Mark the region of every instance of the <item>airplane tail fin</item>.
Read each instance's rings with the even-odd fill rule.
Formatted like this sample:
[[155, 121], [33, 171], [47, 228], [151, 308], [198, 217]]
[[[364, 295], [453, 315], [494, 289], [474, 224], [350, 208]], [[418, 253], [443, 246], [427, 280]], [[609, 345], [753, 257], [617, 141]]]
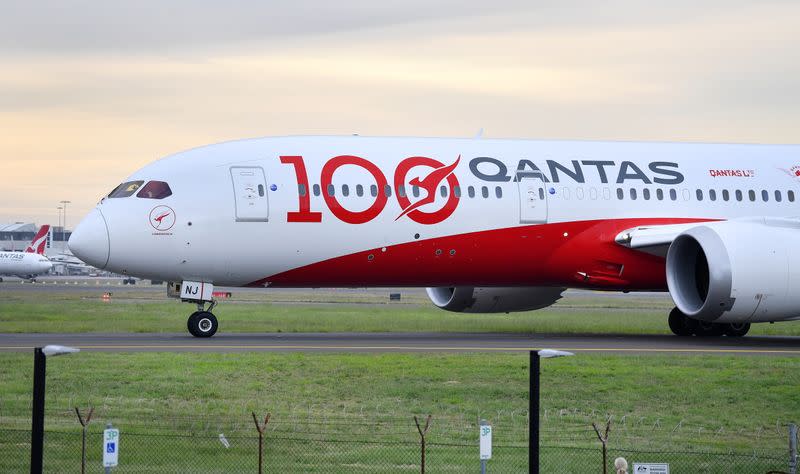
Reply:
[[26, 253], [36, 253], [41, 255], [45, 253], [45, 250], [50, 230], [50, 225], [42, 225], [29, 246], [25, 250]]

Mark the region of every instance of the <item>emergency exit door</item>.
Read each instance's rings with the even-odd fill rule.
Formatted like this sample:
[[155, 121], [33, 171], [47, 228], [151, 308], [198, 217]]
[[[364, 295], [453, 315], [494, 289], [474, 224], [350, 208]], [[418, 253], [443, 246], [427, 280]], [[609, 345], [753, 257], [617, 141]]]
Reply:
[[516, 177], [519, 192], [520, 214], [520, 223], [546, 223], [548, 214], [547, 192], [544, 177], [541, 173], [533, 172], [519, 172]]
[[268, 221], [269, 213], [269, 209], [265, 175], [263, 168], [259, 167], [231, 167], [230, 170], [234, 191], [236, 222], [264, 222]]

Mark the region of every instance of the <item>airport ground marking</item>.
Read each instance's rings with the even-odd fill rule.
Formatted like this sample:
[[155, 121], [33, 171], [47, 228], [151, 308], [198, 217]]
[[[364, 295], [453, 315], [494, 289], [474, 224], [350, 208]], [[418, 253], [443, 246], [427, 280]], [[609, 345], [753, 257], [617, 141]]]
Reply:
[[[159, 345], [106, 345], [77, 345], [78, 348], [85, 350], [137, 350], [168, 349], [167, 352], [202, 349], [211, 351], [218, 350], [265, 350], [269, 351], [292, 350], [337, 351], [422, 351], [445, 352], [524, 352], [543, 349], [539, 347], [507, 347], [463, 346], [356, 346], [334, 345], [218, 345], [214, 344], [204, 345], [193, 344], [183, 345], [167, 344]], [[603, 347], [575, 348], [563, 347], [558, 350], [585, 352], [676, 353], [697, 353], [722, 354], [726, 353], [741, 354], [781, 354], [800, 355], [800, 349], [714, 349], [692, 348], [623, 348]], [[35, 346], [0, 346], [0, 350], [10, 351], [27, 350], [32, 350]]]

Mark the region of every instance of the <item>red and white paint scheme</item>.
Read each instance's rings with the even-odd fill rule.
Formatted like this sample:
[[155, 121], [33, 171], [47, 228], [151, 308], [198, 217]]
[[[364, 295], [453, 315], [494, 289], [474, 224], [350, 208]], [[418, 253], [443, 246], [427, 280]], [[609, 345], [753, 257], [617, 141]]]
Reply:
[[33, 280], [38, 275], [48, 272], [52, 268], [52, 264], [44, 255], [46, 246], [50, 231], [50, 225], [42, 225], [32, 241], [27, 247], [24, 252], [0, 252], [0, 275], [17, 276], [21, 278]]
[[[217, 319], [203, 307], [208, 298], [191, 296], [201, 285], [212, 295], [213, 285], [261, 287], [340, 287], [425, 286], [434, 305], [447, 310], [466, 312], [504, 312], [537, 309], [553, 304], [568, 287], [618, 291], [669, 291], [677, 307], [668, 320], [676, 335], [745, 335], [750, 323], [800, 319], [800, 189], [800, 146], [418, 138], [290, 137], [243, 140], [202, 147], [169, 156], [137, 171], [111, 193], [76, 228], [68, 244], [75, 255], [94, 266], [119, 273], [174, 282], [173, 295], [198, 303], [199, 311], [190, 317], [188, 327], [195, 336], [210, 336], [217, 330]], [[234, 248], [222, 247], [235, 239]]]

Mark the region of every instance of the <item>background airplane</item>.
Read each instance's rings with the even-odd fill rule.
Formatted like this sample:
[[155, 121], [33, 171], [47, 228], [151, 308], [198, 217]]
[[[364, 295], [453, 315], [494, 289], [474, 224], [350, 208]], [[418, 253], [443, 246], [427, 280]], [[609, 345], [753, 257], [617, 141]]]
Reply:
[[26, 248], [24, 252], [0, 252], [0, 275], [12, 276], [32, 280], [38, 275], [48, 272], [52, 268], [52, 264], [44, 254], [50, 229], [50, 225], [42, 225], [32, 241]]
[[[284, 137], [235, 141], [181, 152], [142, 168], [113, 190], [76, 228], [68, 244], [75, 255], [93, 266], [119, 273], [174, 282], [171, 294], [199, 306], [186, 325], [194, 336], [211, 336], [218, 328], [212, 295], [214, 285], [261, 287], [326, 287], [425, 286], [432, 303], [445, 310], [484, 313], [522, 311], [550, 306], [567, 287], [615, 291], [669, 291], [676, 305], [667, 320], [675, 335], [745, 335], [751, 323], [791, 320], [800, 318], [800, 272], [798, 201], [800, 150], [797, 146], [412, 138], [327, 137]], [[234, 250], [222, 250], [221, 242], [237, 241]]]

